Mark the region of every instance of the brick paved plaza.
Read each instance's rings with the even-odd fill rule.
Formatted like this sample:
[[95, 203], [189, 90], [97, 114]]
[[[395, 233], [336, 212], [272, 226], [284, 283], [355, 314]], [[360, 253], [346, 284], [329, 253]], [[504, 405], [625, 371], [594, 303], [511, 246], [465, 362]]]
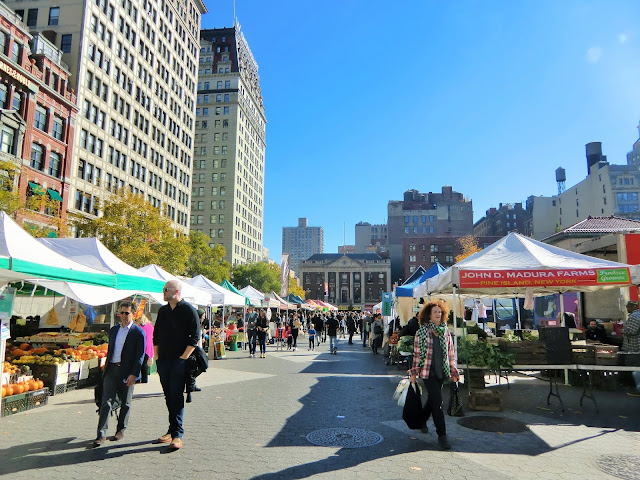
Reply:
[[[127, 478], [260, 479], [342, 478], [391, 479], [418, 478], [441, 479], [587, 479], [640, 478], [640, 434], [640, 398], [627, 395], [628, 388], [596, 393], [601, 412], [597, 414], [590, 400], [580, 407], [581, 388], [560, 386], [566, 411], [563, 415], [555, 398], [546, 406], [547, 384], [534, 378], [511, 375], [511, 388], [493, 386], [505, 394], [505, 410], [499, 413], [466, 411], [468, 416], [497, 416], [525, 422], [529, 429], [519, 433], [485, 432], [461, 427], [453, 417], [446, 417], [453, 448], [451, 452], [439, 451], [432, 422], [429, 435], [407, 429], [391, 396], [403, 371], [394, 366], [385, 366], [381, 355], [375, 356], [358, 344], [348, 346], [343, 340], [338, 356], [328, 355], [328, 342], [315, 351], [275, 352], [271, 348], [266, 359], [252, 359], [244, 352], [227, 352], [227, 359], [211, 362], [209, 371], [198, 379], [203, 392], [193, 393], [193, 402], [186, 407], [184, 448], [168, 454], [165, 446], [150, 443], [166, 431], [166, 411], [157, 376], [152, 376], [149, 384], [137, 385], [129, 426], [124, 439], [96, 449], [89, 448], [96, 433], [97, 415], [90, 388], [50, 397], [48, 406], [0, 419], [0, 475], [47, 479]], [[312, 445], [305, 437], [312, 432], [332, 428], [362, 429], [383, 436], [383, 441], [363, 448], [341, 448]], [[115, 433], [112, 419], [110, 435]]]

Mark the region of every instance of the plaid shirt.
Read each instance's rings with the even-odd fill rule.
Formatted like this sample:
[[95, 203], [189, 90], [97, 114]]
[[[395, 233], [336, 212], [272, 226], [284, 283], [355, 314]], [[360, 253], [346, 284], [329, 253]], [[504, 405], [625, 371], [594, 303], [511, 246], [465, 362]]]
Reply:
[[[415, 336], [413, 362], [413, 367], [408, 371], [408, 375], [416, 375], [422, 378], [428, 378], [433, 355], [433, 347], [434, 335], [430, 333], [427, 337], [427, 347], [424, 364], [421, 370], [419, 366], [420, 360], [420, 339], [418, 335]], [[457, 364], [454, 343], [448, 328], [445, 328], [445, 336], [447, 340], [447, 346], [450, 371], [451, 375], [458, 377], [459, 375], [457, 368]]]
[[623, 351], [629, 353], [640, 353], [640, 310], [636, 310], [630, 314], [628, 320], [624, 323], [623, 336]]

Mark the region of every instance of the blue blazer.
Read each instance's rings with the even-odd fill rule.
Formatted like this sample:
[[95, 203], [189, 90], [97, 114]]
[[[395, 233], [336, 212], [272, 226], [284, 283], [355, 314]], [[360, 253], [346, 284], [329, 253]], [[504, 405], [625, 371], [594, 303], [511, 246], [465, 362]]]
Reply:
[[[137, 379], [141, 379], [141, 369], [144, 357], [145, 349], [145, 333], [139, 326], [134, 323], [131, 326], [126, 338], [121, 354], [121, 366], [120, 371], [123, 381], [130, 375], [134, 375]], [[105, 372], [109, 368], [114, 352], [116, 338], [120, 325], [116, 325], [110, 329], [107, 357], [107, 362], [105, 368]]]

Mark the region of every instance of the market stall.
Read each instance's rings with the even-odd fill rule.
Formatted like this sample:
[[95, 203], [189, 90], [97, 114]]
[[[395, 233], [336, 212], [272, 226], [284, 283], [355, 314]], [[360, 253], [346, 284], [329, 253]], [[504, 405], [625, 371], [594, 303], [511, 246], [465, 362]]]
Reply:
[[[463, 297], [525, 297], [525, 309], [534, 302], [532, 297], [572, 291], [585, 292], [630, 287], [638, 284], [638, 267], [586, 256], [542, 243], [512, 232], [487, 248], [470, 256], [438, 275], [417, 286], [414, 290], [415, 297], [440, 297], [444, 296]], [[489, 343], [501, 343], [500, 338], [491, 341], [472, 343], [486, 332], [475, 327], [469, 343], [464, 339], [464, 348], [480, 348], [493, 351], [486, 358], [497, 355], [500, 348], [510, 350], [514, 357], [509, 367], [520, 364], [565, 364], [565, 383], [568, 378], [568, 370], [571, 363], [571, 347], [568, 329], [552, 328], [540, 329], [541, 344], [537, 338], [538, 332], [515, 332], [510, 344], [494, 345]], [[455, 327], [456, 348], [459, 334], [466, 335], [468, 329]], [[458, 302], [454, 301], [453, 319], [457, 318], [456, 306]], [[612, 348], [607, 347], [606, 351], [610, 356]], [[479, 353], [476, 358], [484, 358]]]

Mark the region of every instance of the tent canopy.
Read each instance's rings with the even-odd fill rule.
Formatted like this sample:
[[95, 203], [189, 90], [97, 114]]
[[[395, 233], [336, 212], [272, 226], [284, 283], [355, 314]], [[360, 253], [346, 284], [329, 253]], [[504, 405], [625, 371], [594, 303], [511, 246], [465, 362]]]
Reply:
[[[180, 285], [182, 298], [191, 303], [199, 305], [208, 305], [216, 303], [211, 293], [191, 285], [166, 271], [157, 265], [151, 264], [139, 269], [140, 271], [165, 282], [172, 280], [177, 281]], [[163, 299], [160, 299], [157, 294], [151, 296], [160, 303], [164, 303]]]
[[141, 272], [119, 259], [96, 238], [40, 238], [40, 242], [60, 254], [81, 264], [103, 272], [116, 273], [116, 288], [126, 290], [136, 290], [142, 292], [152, 292], [161, 293], [165, 282]]
[[4, 212], [0, 212], [0, 268], [23, 274], [29, 277], [53, 280], [67, 281], [99, 286], [116, 287], [116, 276], [110, 273], [105, 273], [73, 261], [57, 253], [41, 243], [24, 230]]
[[217, 305], [240, 306], [246, 306], [246, 297], [237, 294], [224, 288], [211, 280], [202, 275], [198, 275], [186, 281], [188, 284], [197, 288], [209, 292], [212, 296], [213, 303]]
[[401, 286], [396, 287], [395, 292], [396, 297], [413, 297], [415, 287], [433, 277], [445, 271], [445, 268], [440, 263], [436, 262], [426, 272], [422, 267], [422, 274], [416, 277], [412, 275], [408, 281]]
[[245, 298], [245, 303], [249, 305], [249, 297], [248, 297], [242, 293], [230, 282], [226, 279], [219, 285], [222, 287], [232, 292]]
[[403, 286], [414, 282], [419, 278], [425, 273], [425, 268], [421, 265], [416, 268], [416, 269], [404, 283], [402, 284]]
[[535, 295], [545, 295], [570, 291], [587, 292], [610, 288], [618, 288], [638, 283], [637, 267], [588, 256], [569, 251], [534, 240], [515, 233], [511, 233], [485, 249], [470, 256], [415, 288], [414, 296], [419, 297], [429, 294], [449, 294], [457, 287], [460, 294], [479, 297], [488, 296], [521, 297], [528, 293]]

